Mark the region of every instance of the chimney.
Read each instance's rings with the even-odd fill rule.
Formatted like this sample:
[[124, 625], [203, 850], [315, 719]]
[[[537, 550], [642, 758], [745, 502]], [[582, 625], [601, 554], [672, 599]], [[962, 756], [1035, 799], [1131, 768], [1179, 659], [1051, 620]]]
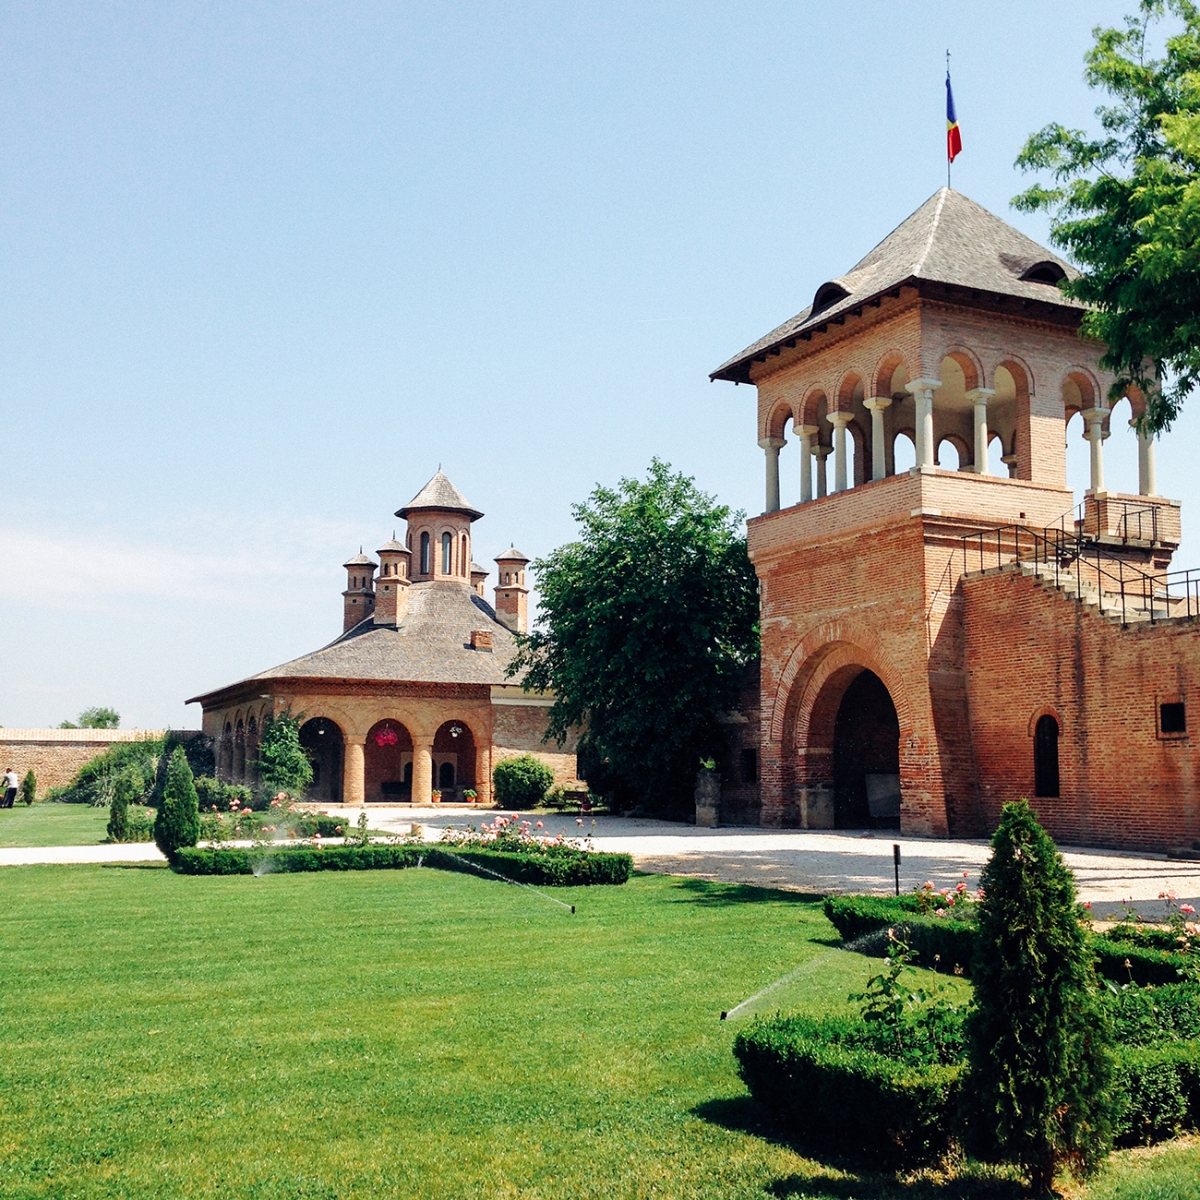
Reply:
[[510, 629], [519, 633], [527, 633], [527, 605], [528, 589], [525, 585], [525, 566], [530, 560], [513, 546], [495, 559], [499, 569], [498, 583], [495, 592], [495, 610], [498, 619]]
[[348, 631], [367, 617], [371, 616], [374, 610], [375, 598], [373, 587], [373, 574], [376, 569], [375, 562], [363, 554], [360, 547], [360, 552], [344, 564], [347, 571], [347, 588], [344, 592], [344, 632]]
[[470, 635], [470, 647], [475, 650], [493, 652], [493, 636], [491, 631], [485, 630], [473, 630]]
[[485, 581], [489, 572], [479, 564], [472, 562], [470, 565], [470, 579], [472, 590], [481, 598], [485, 598]]
[[410, 551], [394, 537], [377, 551], [380, 557], [380, 575], [376, 582], [374, 620], [375, 625], [398, 626], [407, 614], [410, 582], [409, 577]]

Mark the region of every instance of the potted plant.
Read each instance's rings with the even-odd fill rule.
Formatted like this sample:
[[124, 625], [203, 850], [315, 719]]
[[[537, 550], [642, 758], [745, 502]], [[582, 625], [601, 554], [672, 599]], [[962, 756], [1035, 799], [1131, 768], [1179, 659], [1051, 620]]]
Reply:
[[469, 788], [464, 789], [463, 796], [465, 802], [469, 804], [475, 803], [477, 799], [477, 793], [474, 789]]
[[431, 802], [438, 805], [441, 801], [442, 794], [440, 789], [434, 789], [431, 793]]

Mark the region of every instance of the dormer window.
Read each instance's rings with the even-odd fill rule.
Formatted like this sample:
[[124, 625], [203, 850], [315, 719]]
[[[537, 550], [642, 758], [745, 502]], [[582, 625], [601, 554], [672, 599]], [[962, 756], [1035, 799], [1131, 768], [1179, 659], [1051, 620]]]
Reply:
[[1060, 282], [1066, 278], [1066, 272], [1059, 263], [1047, 260], [1033, 265], [1023, 272], [1020, 278], [1025, 281], [1057, 286]]
[[813, 316], [846, 298], [850, 295], [849, 291], [840, 285], [832, 281], [824, 284], [819, 287], [814, 298], [810, 315]]

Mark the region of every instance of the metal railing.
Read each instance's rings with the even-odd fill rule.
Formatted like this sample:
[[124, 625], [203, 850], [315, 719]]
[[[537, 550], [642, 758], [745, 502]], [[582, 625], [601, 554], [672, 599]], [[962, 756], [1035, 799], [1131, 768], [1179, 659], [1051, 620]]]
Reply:
[[1065, 520], [1058, 525], [1039, 530], [1020, 525], [1010, 525], [966, 535], [962, 539], [963, 573], [1010, 565], [1030, 566], [1045, 579], [1053, 578], [1056, 588], [1073, 581], [1078, 602], [1094, 601], [1102, 612], [1120, 613], [1121, 624], [1129, 624], [1131, 618], [1153, 624], [1162, 619], [1200, 617], [1200, 569], [1149, 573], [1106, 550], [1100, 542], [1064, 528]]

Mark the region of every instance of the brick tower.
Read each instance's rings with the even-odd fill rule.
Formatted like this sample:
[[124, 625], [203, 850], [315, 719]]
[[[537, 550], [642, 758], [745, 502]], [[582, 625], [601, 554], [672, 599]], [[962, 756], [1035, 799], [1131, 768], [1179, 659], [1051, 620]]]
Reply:
[[[1200, 680], [1200, 631], [1164, 650], [1163, 624], [1191, 613], [1145, 601], [1179, 541], [1178, 505], [1155, 496], [1153, 441], [1138, 433], [1141, 495], [1121, 498], [1103, 488], [1103, 440], [1109, 436], [1111, 379], [1098, 364], [1104, 348], [1078, 335], [1083, 309], [1056, 286], [1073, 268], [959, 193], [943, 188], [845, 275], [821, 284], [808, 308], [720, 367], [711, 377], [757, 388], [757, 437], [766, 457], [766, 512], [749, 522], [749, 549], [762, 589], [760, 820], [765, 825], [899, 828], [914, 835], [980, 834], [993, 823], [1000, 801], [1051, 786], [1035, 778], [1035, 732], [1049, 713], [1063, 770], [1039, 808], [1062, 835], [1111, 843], [1123, 841], [1100, 810], [1118, 777], [1101, 770], [1095, 747], [1103, 722], [1115, 737], [1121, 719], [1102, 707], [1099, 681], [1070, 681], [1071, 658], [1091, 635], [1098, 661], [1145, 633], [1147, 662], [1170, 659], [1167, 682], [1138, 684], [1150, 696], [1124, 746], [1126, 764], [1144, 752], [1149, 771], [1190, 774], [1179, 758], [1164, 766], [1156, 729], [1154, 693], [1177, 695], [1188, 662]], [[1064, 422], [1080, 412], [1091, 447], [1091, 487], [1079, 512], [1066, 485]], [[800, 492], [781, 503], [778, 463], [790, 432], [799, 444]], [[1197, 804], [1189, 799], [1168, 831], [1139, 842], [1183, 837], [1197, 822]], [[1115, 630], [1112, 617], [1117, 574], [1129, 599]], [[1031, 588], [1031, 609], [1018, 618], [1011, 606]], [[1141, 396], [1129, 395], [1129, 418], [1142, 413]], [[1098, 626], [1075, 636], [1082, 613]]]
[[347, 589], [343, 592], [344, 600], [344, 630], [348, 630], [373, 613], [375, 600], [373, 584], [373, 574], [378, 565], [362, 552], [360, 547], [360, 552], [348, 560], [344, 565], [347, 572]]
[[525, 584], [525, 567], [530, 560], [513, 546], [494, 559], [498, 566], [498, 582], [495, 591], [495, 610], [498, 618], [514, 631], [522, 633], [527, 632], [528, 589]]

